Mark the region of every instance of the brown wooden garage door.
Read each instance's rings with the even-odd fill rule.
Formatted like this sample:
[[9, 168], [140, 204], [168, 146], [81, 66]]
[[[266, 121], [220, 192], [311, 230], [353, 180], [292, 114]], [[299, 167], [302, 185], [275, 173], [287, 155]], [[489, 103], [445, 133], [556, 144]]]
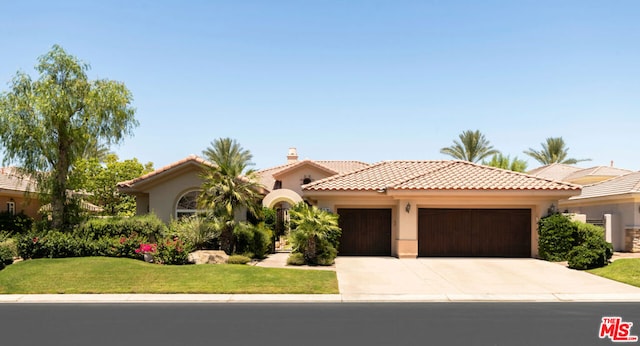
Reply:
[[342, 234], [339, 246], [339, 255], [351, 255], [370, 256], [375, 255], [390, 256], [391, 252], [391, 209], [342, 209], [338, 209], [339, 219], [339, 224], [342, 230]]
[[531, 257], [531, 209], [419, 209], [419, 215], [418, 256], [467, 256], [490, 257]]

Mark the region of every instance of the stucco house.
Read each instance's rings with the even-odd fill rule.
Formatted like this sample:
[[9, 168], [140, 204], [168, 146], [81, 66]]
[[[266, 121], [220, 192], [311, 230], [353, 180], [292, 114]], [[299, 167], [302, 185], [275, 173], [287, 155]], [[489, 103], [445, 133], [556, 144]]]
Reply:
[[[140, 215], [152, 212], [158, 215], [165, 222], [187, 215], [197, 213], [197, 197], [203, 182], [200, 174], [203, 168], [213, 164], [202, 158], [195, 155], [191, 155], [185, 158], [137, 178], [117, 184], [119, 191], [135, 196], [137, 205], [136, 214]], [[276, 209], [285, 214], [287, 209], [292, 205], [303, 200], [301, 185], [366, 166], [368, 164], [357, 161], [318, 161], [306, 159], [299, 161], [296, 148], [289, 148], [286, 164], [258, 171], [257, 175], [264, 192], [263, 206]], [[241, 209], [235, 217], [240, 221], [247, 217]]]
[[384, 161], [358, 170], [334, 176], [304, 185], [302, 189], [304, 196], [317, 206], [339, 214], [342, 233], [339, 251], [340, 255], [375, 255], [411, 258], [424, 256], [536, 257], [537, 253], [537, 221], [562, 199], [580, 194], [580, 185], [556, 181], [463, 161]]
[[612, 243], [615, 251], [633, 251], [640, 252], [640, 184], [640, 173], [611, 166], [598, 166], [585, 169], [568, 165], [555, 163], [534, 169], [528, 174], [555, 180], [583, 185], [581, 194], [559, 201], [559, 210], [580, 216], [587, 222], [605, 227], [606, 240]]
[[39, 211], [41, 206], [36, 193], [35, 182], [28, 178], [19, 175], [15, 168], [11, 167], [2, 167], [0, 170], [0, 210], [13, 214], [22, 213], [35, 219], [40, 218]]
[[615, 251], [627, 251], [640, 252], [640, 172], [633, 172], [594, 184], [583, 186], [581, 194], [560, 201], [560, 208], [572, 213], [585, 214], [588, 220], [602, 220], [607, 231], [607, 240], [613, 243]]
[[[281, 217], [286, 217], [286, 211], [292, 204], [302, 201], [339, 214], [343, 232], [339, 250], [341, 255], [375, 255], [414, 258], [418, 256], [468, 256], [531, 257], [537, 255], [537, 221], [553, 206], [557, 206], [559, 200], [579, 195], [581, 186], [461, 161], [384, 161], [372, 165], [358, 161], [338, 161], [298, 160], [296, 148], [289, 148], [286, 164], [258, 171], [258, 176], [264, 189], [263, 206], [281, 210]], [[193, 155], [135, 179], [118, 184], [119, 190], [136, 196], [138, 214], [153, 212], [166, 221], [197, 212], [196, 198], [202, 182], [199, 173], [204, 166], [212, 164], [201, 158]]]

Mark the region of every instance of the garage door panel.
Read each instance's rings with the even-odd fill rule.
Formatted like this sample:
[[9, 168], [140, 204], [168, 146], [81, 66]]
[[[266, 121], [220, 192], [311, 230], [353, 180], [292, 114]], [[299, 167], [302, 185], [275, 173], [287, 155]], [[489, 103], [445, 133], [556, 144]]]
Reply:
[[389, 256], [391, 253], [391, 209], [338, 209], [339, 219], [339, 224], [342, 230], [342, 234], [338, 250], [340, 255], [356, 255], [367, 256], [378, 255]]
[[419, 225], [418, 248], [419, 256], [467, 256], [490, 257], [530, 257], [530, 236], [531, 228], [530, 209], [419, 209]]
[[419, 235], [426, 238], [419, 238], [419, 253], [428, 253], [432, 256], [456, 256], [470, 253], [472, 246], [471, 238], [468, 236], [471, 230], [472, 219], [472, 215], [470, 211], [458, 211], [446, 209], [421, 209], [419, 212], [419, 223], [423, 224], [427, 224], [430, 231], [428, 234], [424, 233]]

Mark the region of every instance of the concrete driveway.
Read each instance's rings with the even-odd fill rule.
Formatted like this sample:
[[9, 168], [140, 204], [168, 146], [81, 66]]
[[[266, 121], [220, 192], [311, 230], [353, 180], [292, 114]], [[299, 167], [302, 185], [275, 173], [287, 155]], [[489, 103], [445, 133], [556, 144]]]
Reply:
[[382, 300], [427, 301], [640, 301], [640, 288], [605, 279], [588, 273], [569, 269], [559, 264], [533, 259], [473, 258], [435, 258], [401, 259], [389, 257], [338, 257], [335, 265], [341, 294], [344, 301], [378, 301]]

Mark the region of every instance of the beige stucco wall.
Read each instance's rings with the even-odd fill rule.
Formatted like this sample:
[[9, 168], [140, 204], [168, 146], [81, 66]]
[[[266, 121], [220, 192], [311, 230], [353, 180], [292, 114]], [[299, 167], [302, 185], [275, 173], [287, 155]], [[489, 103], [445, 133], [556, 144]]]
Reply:
[[7, 193], [0, 196], [0, 209], [3, 213], [7, 211], [7, 202], [13, 201], [15, 204], [15, 214], [22, 212], [29, 217], [40, 220], [40, 215], [38, 212], [41, 206], [36, 194], [29, 196], [25, 196], [23, 192], [16, 191], [15, 193]]
[[312, 181], [316, 181], [333, 175], [312, 165], [308, 164], [309, 165], [302, 165], [295, 169], [285, 173], [281, 176], [277, 176], [277, 180], [282, 181], [282, 188], [292, 190], [302, 197], [303, 193], [301, 187], [301, 186], [305, 177], [310, 177]]
[[[499, 193], [467, 194], [469, 195], [455, 194], [410, 195], [392, 196], [373, 193], [353, 193], [341, 196], [328, 193], [313, 194], [309, 197], [313, 199], [319, 208], [327, 208], [335, 212], [340, 208], [392, 208], [392, 256], [403, 258], [416, 258], [418, 253], [418, 208], [504, 208], [531, 209], [531, 257], [537, 257], [537, 223], [540, 218], [546, 215], [549, 207], [553, 204], [558, 205], [558, 199], [552, 196], [532, 195], [519, 195]], [[411, 205], [409, 212], [405, 211], [407, 203]]]
[[168, 222], [175, 217], [175, 209], [178, 201], [181, 196], [186, 193], [193, 190], [199, 190], [202, 184], [202, 180], [199, 176], [198, 170], [193, 169], [172, 177], [172, 179], [166, 179], [160, 183], [156, 184], [147, 190], [148, 194], [149, 212], [154, 213], [163, 221]]
[[640, 203], [631, 199], [623, 200], [586, 200], [564, 201], [559, 202], [561, 210], [569, 209], [569, 212], [576, 213], [586, 214], [588, 219], [602, 219], [604, 214], [612, 214], [612, 243], [616, 251], [624, 251], [625, 228], [636, 228], [640, 227]]

